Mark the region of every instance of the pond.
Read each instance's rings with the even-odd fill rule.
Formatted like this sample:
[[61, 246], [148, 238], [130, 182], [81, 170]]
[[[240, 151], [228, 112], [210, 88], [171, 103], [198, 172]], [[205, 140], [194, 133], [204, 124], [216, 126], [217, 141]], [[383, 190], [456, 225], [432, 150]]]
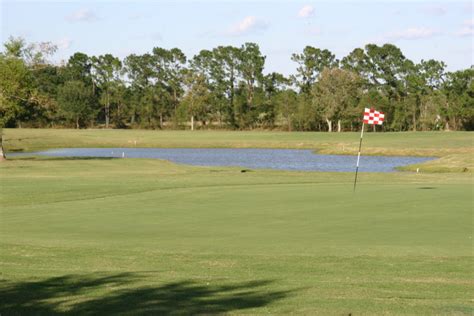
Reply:
[[[252, 169], [271, 169], [305, 171], [351, 172], [355, 170], [357, 156], [315, 154], [312, 150], [282, 149], [257, 149], [189, 148], [65, 148], [36, 152], [32, 154], [41, 155], [67, 157], [86, 157], [151, 158], [168, 160], [177, 163], [200, 166], [233, 166]], [[429, 157], [369, 156], [362, 156], [360, 162], [360, 172], [394, 172], [396, 167], [419, 163], [434, 159]]]

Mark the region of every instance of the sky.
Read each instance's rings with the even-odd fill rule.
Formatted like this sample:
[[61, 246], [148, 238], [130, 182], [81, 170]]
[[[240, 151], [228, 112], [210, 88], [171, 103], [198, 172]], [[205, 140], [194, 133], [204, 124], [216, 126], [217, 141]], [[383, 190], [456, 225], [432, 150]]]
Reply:
[[22, 37], [28, 42], [52, 42], [58, 46], [58, 50], [52, 58], [54, 63], [66, 60], [78, 50], [92, 56], [108, 53], [123, 58], [132, 53], [141, 54], [151, 51], [153, 47], [173, 48], [178, 46], [190, 59], [202, 49], [211, 49], [220, 45], [239, 46], [247, 42], [256, 42], [266, 57], [265, 73], [278, 72], [288, 75], [296, 72], [297, 64], [291, 61], [292, 53], [299, 53], [308, 45], [332, 51], [340, 60], [354, 49], [370, 43], [378, 44], [391, 43], [399, 47], [406, 57], [414, 61], [433, 59], [444, 61], [449, 72], [467, 68], [473, 64], [474, 38], [473, 4], [469, 1], [444, 1], [440, 2], [422, 1], [287, 1], [281, 0], [203, 1], [100, 0], [22, 1], [0, 0], [0, 36], [3, 44], [11, 36]]

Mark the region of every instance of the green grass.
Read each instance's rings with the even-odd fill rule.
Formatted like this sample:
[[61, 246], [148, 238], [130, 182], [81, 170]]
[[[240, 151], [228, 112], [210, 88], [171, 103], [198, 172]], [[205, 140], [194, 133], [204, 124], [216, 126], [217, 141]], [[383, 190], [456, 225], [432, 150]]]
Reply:
[[422, 172], [438, 173], [451, 172], [468, 172], [472, 173], [474, 170], [474, 153], [469, 153], [467, 154], [455, 154], [443, 156], [438, 159], [433, 160], [420, 164], [416, 164], [400, 167], [397, 168], [402, 171], [416, 171], [417, 169]]
[[[202, 168], [178, 165], [156, 160], [124, 159], [61, 159], [29, 158], [12, 160], [0, 164], [1, 187], [0, 258], [0, 314], [8, 315], [72, 313], [77, 314], [123, 313], [128, 314], [246, 314], [367, 315], [470, 315], [474, 312], [472, 239], [473, 183], [472, 173], [417, 174], [413, 173], [361, 174], [357, 192], [352, 192], [353, 174], [259, 170], [243, 173], [237, 168]], [[147, 135], [147, 145], [220, 146], [218, 133], [197, 133], [126, 131], [81, 131], [92, 138], [83, 146], [122, 146], [131, 135]], [[316, 146], [316, 142], [347, 141], [356, 134], [338, 136], [308, 133], [292, 134], [249, 133], [239, 134], [223, 132], [230, 136], [226, 144], [270, 144], [292, 145], [301, 141]], [[434, 136], [408, 134], [403, 141], [394, 135], [369, 134], [366, 141], [382, 146], [384, 139], [401, 148], [403, 142], [414, 144], [427, 136], [427, 149], [443, 142], [457, 153], [467, 149], [469, 134], [447, 133]], [[49, 131], [40, 131], [38, 148], [53, 147], [79, 137], [75, 131], [60, 131], [57, 139], [42, 139]], [[18, 131], [7, 130], [10, 140]], [[435, 139], [439, 135], [448, 135], [449, 140]], [[97, 135], [109, 135], [102, 142]]]
[[[355, 133], [280, 132], [248, 131], [162, 131], [140, 130], [83, 130], [53, 129], [4, 129], [4, 143], [7, 151], [31, 151], [41, 149], [71, 147], [195, 147], [256, 148], [301, 148], [312, 149], [327, 153], [356, 154], [359, 144], [360, 133]], [[364, 148], [364, 154], [407, 155], [427, 155], [442, 156], [450, 154], [459, 154], [474, 153], [474, 137], [472, 132], [406, 132], [402, 133], [365, 133]]]

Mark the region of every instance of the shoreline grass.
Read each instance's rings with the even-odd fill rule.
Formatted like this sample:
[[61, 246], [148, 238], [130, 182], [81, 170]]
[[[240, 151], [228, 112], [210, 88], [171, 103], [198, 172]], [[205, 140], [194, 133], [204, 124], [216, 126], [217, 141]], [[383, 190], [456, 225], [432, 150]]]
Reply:
[[[4, 129], [4, 145], [7, 152], [40, 150], [52, 148], [77, 147], [149, 147], [166, 148], [170, 147], [211, 148], [274, 148], [297, 149], [311, 149], [324, 153], [357, 154], [359, 139], [359, 133], [353, 132], [336, 133], [314, 132], [282, 132], [260, 131], [201, 131], [113, 130], [88, 129], [84, 130], [58, 129]], [[414, 155], [443, 156], [449, 154], [462, 154], [471, 153], [474, 149], [474, 134], [470, 132], [403, 132], [391, 133], [366, 133], [363, 146], [365, 154], [390, 155]]]
[[[135, 147], [148, 148], [265, 148], [288, 149], [309, 149], [321, 154], [356, 155], [358, 150], [359, 134], [354, 132], [340, 133], [305, 132], [232, 131], [177, 131], [129, 130], [95, 130], [91, 129], [83, 130], [57, 129], [4, 129], [4, 148], [7, 154], [13, 152], [30, 152], [47, 149], [71, 147], [124, 147], [131, 148]], [[474, 169], [474, 134], [470, 132], [403, 132], [399, 133], [366, 133], [363, 145], [363, 155], [402, 156], [420, 156], [441, 158], [418, 165], [406, 166], [398, 170], [415, 172], [417, 168], [425, 172], [467, 172], [472, 173]]]

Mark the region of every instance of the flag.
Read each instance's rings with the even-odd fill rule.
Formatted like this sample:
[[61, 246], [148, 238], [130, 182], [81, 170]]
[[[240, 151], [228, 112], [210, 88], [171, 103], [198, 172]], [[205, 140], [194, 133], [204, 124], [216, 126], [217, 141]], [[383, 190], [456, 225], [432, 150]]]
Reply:
[[382, 112], [377, 111], [372, 108], [371, 109], [365, 108], [364, 114], [363, 121], [365, 124], [374, 125], [382, 125], [384, 120], [384, 113]]

